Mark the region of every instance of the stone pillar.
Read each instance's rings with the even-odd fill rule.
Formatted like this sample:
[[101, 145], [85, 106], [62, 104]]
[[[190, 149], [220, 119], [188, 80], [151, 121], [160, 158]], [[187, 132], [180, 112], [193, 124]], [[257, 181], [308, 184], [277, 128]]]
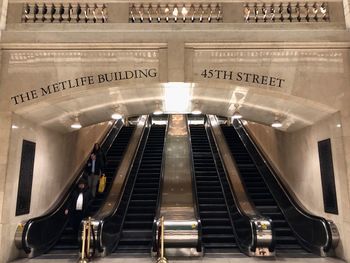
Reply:
[[0, 29], [1, 31], [5, 29], [6, 25], [7, 10], [8, 6], [8, 0], [0, 0]]
[[348, 30], [350, 27], [350, 0], [343, 0], [344, 12], [346, 27]]
[[0, 138], [1, 143], [0, 160], [0, 248], [4, 253], [0, 253], [0, 262], [8, 262], [8, 253], [4, 252], [5, 246], [7, 250], [7, 246], [5, 243], [6, 239], [10, 238], [7, 232], [8, 228], [6, 226], [4, 221], [6, 210], [4, 207], [5, 197], [6, 176], [7, 172], [8, 157], [11, 131], [12, 116], [10, 112], [0, 112], [0, 131], [1, 129]]
[[185, 53], [184, 42], [182, 41], [170, 41], [172, 42], [168, 42], [168, 82], [184, 82], [185, 78], [184, 70], [185, 66]]

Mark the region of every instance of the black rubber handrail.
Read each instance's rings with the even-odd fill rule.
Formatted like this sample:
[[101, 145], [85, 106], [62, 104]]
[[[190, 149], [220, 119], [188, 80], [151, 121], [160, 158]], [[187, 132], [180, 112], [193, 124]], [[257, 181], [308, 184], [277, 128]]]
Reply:
[[235, 204], [234, 206], [230, 205], [227, 194], [225, 193], [222, 179], [220, 175], [219, 167], [221, 167], [225, 175], [227, 182], [230, 182], [229, 178], [228, 178], [225, 165], [222, 164], [222, 159], [219, 151], [211, 131], [207, 125], [205, 129], [209, 143], [214, 159], [216, 169], [220, 183], [223, 193], [225, 203], [229, 211], [228, 212], [236, 241], [239, 248], [242, 252], [248, 255], [255, 250], [257, 241], [255, 235], [254, 226], [251, 221], [250, 217], [244, 214], [244, 213], [240, 208], [239, 203], [235, 194], [230, 183], [228, 183], [230, 191], [231, 196]]
[[[64, 211], [71, 200], [72, 196], [71, 196], [79, 181], [82, 177], [84, 173], [85, 164], [91, 153], [90, 153], [84, 160], [78, 173], [73, 178], [72, 183], [68, 184], [58, 199], [44, 215], [30, 219], [24, 223], [23, 231], [21, 237], [22, 249], [32, 257], [37, 256], [49, 250], [58, 241], [68, 222], [70, 214], [65, 215]], [[110, 147], [109, 142], [114, 140], [118, 135], [123, 125], [123, 121], [118, 121], [113, 124], [111, 128], [103, 139], [101, 145], [108, 148]]]
[[233, 125], [242, 142], [256, 166], [267, 186], [282, 212], [286, 220], [299, 242], [308, 250], [314, 253], [322, 256], [332, 248], [332, 233], [327, 220], [321, 217], [313, 215], [300, 206], [289, 193], [277, 173], [268, 162], [263, 153], [258, 147], [241, 121], [235, 120]]
[[[105, 254], [109, 254], [113, 252], [117, 246], [120, 240], [121, 235], [120, 234], [122, 230], [125, 219], [130, 202], [132, 194], [132, 190], [134, 187], [136, 181], [139, 168], [141, 164], [142, 158], [149, 135], [151, 127], [145, 127], [140, 140], [137, 148], [132, 159], [128, 170], [127, 177], [124, 182], [121, 195], [120, 196], [120, 200], [115, 206], [111, 206], [111, 210], [109, 215], [100, 220], [100, 227], [98, 230], [99, 234], [97, 235], [102, 239], [97, 242], [99, 244], [98, 248], [99, 252], [104, 251]], [[129, 196], [125, 195], [128, 189], [129, 191]]]
[[[195, 212], [195, 216], [198, 226], [198, 239], [197, 250], [198, 252], [202, 252], [202, 224], [201, 222], [198, 201], [198, 197], [196, 180], [195, 173], [193, 154], [192, 145], [191, 134], [190, 129], [188, 124], [188, 120], [186, 121], [187, 125], [187, 128], [189, 145], [191, 162], [191, 172], [190, 170], [191, 175], [192, 189], [194, 210]], [[187, 120], [187, 116], [186, 114], [186, 118]]]
[[166, 140], [168, 131], [170, 114], [168, 117], [166, 128], [164, 135], [163, 148], [162, 158], [161, 173], [161, 177], [159, 182], [158, 195], [157, 197], [156, 210], [157, 208], [153, 222], [152, 233], [152, 250], [153, 252], [157, 252], [157, 226], [160, 215], [162, 199], [163, 186], [164, 176], [165, 156], [166, 154], [164, 150], [164, 146], [166, 145]]

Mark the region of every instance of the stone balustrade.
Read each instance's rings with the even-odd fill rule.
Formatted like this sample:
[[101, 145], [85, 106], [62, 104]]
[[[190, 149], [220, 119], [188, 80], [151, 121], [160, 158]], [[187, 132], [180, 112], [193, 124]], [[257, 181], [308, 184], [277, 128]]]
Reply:
[[82, 4], [76, 3], [63, 3], [59, 4], [55, 3], [25, 3], [23, 9], [22, 18], [22, 22], [27, 23], [107, 23], [107, 4], [91, 4], [86, 3]]

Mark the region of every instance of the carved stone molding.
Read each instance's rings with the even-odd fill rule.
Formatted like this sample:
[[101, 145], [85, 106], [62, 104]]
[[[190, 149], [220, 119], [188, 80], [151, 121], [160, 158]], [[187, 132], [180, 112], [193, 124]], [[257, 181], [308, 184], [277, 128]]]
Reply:
[[91, 62], [95, 63], [102, 62], [128, 62], [143, 63], [141, 62], [156, 63], [159, 59], [159, 55], [158, 51], [152, 50], [142, 50], [138, 51], [22, 51], [10, 52], [9, 57], [9, 64], [26, 63], [58, 62]]

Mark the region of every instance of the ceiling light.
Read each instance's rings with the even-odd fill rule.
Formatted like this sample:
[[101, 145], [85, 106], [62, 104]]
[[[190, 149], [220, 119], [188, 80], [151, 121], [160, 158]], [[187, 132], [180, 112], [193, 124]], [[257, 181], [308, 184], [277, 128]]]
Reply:
[[114, 111], [114, 112], [111, 116], [112, 119], [119, 120], [123, 118], [123, 115], [120, 110], [120, 106], [118, 105], [116, 105]]
[[199, 108], [198, 103], [195, 103], [194, 107], [192, 111], [193, 116], [194, 115], [198, 115], [202, 113], [200, 109]]
[[241, 119], [243, 117], [238, 110], [239, 106], [239, 104], [235, 104], [234, 107], [235, 105], [235, 110], [232, 117], [234, 119]]
[[336, 127], [340, 128], [341, 126], [341, 124], [337, 124]]
[[276, 117], [275, 121], [270, 125], [275, 128], [279, 128], [282, 127], [282, 124]]
[[82, 126], [79, 121], [78, 116], [75, 116], [75, 120], [74, 121], [71, 125], [71, 128], [75, 129], [79, 129], [83, 127]]
[[123, 116], [119, 113], [113, 113], [111, 116], [112, 119], [118, 120], [123, 118]]
[[19, 127], [17, 125], [13, 124], [12, 127], [12, 129], [18, 129]]
[[156, 108], [154, 112], [152, 113], [155, 115], [159, 115], [163, 114], [163, 112], [160, 106], [160, 103], [157, 103], [156, 106]]
[[152, 113], [155, 115], [159, 115], [163, 114], [163, 111], [159, 110], [156, 110]]

